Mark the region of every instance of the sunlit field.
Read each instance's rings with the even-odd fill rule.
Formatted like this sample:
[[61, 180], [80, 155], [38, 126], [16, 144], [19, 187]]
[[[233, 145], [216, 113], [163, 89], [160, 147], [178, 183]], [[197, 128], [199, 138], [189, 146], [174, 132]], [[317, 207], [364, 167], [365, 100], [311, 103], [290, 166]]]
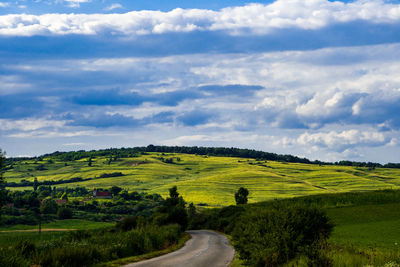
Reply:
[[[234, 204], [234, 193], [241, 186], [245, 187], [250, 191], [249, 202], [253, 203], [278, 198], [284, 198], [316, 194], [400, 188], [400, 169], [356, 167], [306, 164], [268, 161], [259, 161], [252, 159], [165, 153], [146, 153], [135, 157], [118, 159], [109, 164], [108, 157], [97, 157], [92, 159], [92, 166], [88, 166], [89, 158], [73, 161], [61, 162], [51, 158], [44, 158], [40, 161], [27, 160], [16, 163], [5, 174], [6, 181], [19, 183], [24, 179], [32, 182], [35, 177], [41, 182], [48, 180], [58, 181], [79, 177], [85, 180], [80, 182], [57, 184], [56, 187], [68, 187], [85, 186], [89, 188], [106, 188], [116, 185], [131, 191], [145, 191], [149, 193], [158, 193], [165, 197], [170, 187], [176, 185], [186, 201], [211, 206], [223, 206]], [[121, 172], [124, 176], [101, 178], [102, 174], [116, 173]], [[32, 189], [32, 187], [9, 187], [10, 190], [17, 190]], [[169, 158], [171, 163], [166, 163]]]

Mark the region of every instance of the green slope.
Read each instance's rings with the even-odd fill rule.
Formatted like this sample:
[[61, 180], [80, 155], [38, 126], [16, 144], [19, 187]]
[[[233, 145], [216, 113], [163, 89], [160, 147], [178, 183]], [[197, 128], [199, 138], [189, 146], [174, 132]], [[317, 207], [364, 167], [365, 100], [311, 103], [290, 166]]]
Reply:
[[[249, 202], [257, 202], [277, 198], [293, 197], [314, 194], [385, 189], [390, 188], [395, 189], [400, 188], [400, 169], [355, 167], [325, 165], [321, 166], [309, 164], [259, 161], [252, 159], [206, 156], [186, 154], [158, 153], [146, 153], [147, 154], [129, 158], [121, 158], [108, 164], [108, 157], [97, 157], [92, 159], [92, 166], [88, 167], [88, 158], [75, 161], [61, 162], [54, 158], [45, 158], [41, 161], [25, 160], [14, 164], [5, 174], [6, 181], [19, 183], [23, 179], [31, 181], [36, 177], [39, 182], [47, 180], [65, 180], [77, 177], [90, 180], [77, 183], [60, 184], [56, 187], [67, 187], [85, 186], [89, 188], [106, 188], [116, 185], [133, 191], [143, 191], [158, 193], [165, 196], [171, 186], [176, 185], [186, 201], [198, 204], [203, 203], [212, 206], [222, 206], [234, 204], [233, 194], [242, 185], [250, 190]], [[105, 178], [99, 178], [101, 174], [119, 172], [125, 176]], [[173, 158], [173, 163], [164, 163], [161, 158], [166, 159]], [[9, 190], [20, 190], [25, 188], [10, 186]]]

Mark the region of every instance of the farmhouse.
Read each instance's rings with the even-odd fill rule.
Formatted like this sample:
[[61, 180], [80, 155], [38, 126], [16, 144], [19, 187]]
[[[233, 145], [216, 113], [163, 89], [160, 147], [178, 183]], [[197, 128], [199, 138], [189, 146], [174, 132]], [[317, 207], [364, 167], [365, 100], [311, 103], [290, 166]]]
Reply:
[[110, 193], [106, 191], [97, 191], [96, 187], [93, 191], [93, 197], [98, 198], [109, 199], [113, 198], [112, 197], [111, 193]]

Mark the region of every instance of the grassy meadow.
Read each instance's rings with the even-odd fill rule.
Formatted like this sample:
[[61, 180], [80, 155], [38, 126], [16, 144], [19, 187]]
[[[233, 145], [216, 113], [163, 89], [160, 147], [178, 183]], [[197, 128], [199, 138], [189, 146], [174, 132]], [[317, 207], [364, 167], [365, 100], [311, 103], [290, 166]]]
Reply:
[[[189, 154], [165, 153], [146, 153], [128, 158], [120, 158], [108, 165], [108, 157], [96, 157], [92, 159], [92, 166], [88, 166], [89, 157], [73, 161], [58, 161], [54, 158], [44, 158], [40, 161], [27, 160], [14, 163], [13, 167], [5, 172], [6, 181], [18, 183], [22, 180], [33, 181], [35, 177], [41, 182], [48, 180], [66, 180], [78, 177], [89, 180], [73, 183], [57, 184], [56, 187], [69, 187], [84, 186], [88, 188], [106, 188], [116, 185], [131, 191], [145, 191], [149, 193], [157, 193], [165, 197], [170, 187], [176, 185], [186, 201], [216, 207], [234, 204], [233, 196], [239, 187], [244, 186], [250, 191], [249, 203], [253, 203], [278, 198], [286, 198], [318, 194], [400, 188], [400, 169], [356, 167], [346, 166], [322, 165], [268, 161], [259, 161], [252, 159], [195, 155]], [[101, 178], [101, 174], [121, 172], [124, 176]], [[9, 187], [10, 190], [22, 190], [33, 187]], [[168, 158], [173, 163], [165, 163]]]

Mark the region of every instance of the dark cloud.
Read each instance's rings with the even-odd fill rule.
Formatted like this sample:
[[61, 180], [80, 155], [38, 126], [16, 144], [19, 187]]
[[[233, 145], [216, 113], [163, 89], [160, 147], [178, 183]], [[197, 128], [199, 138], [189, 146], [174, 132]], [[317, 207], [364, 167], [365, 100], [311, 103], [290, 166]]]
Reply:
[[[0, 37], [0, 56], [3, 60], [16, 58], [33, 59], [50, 59], [110, 57], [108, 58], [147, 56], [161, 56], [200, 53], [242, 53], [299, 50], [309, 50], [329, 47], [371, 45], [400, 42], [400, 25], [396, 23], [375, 23], [363, 21], [354, 21], [349, 23], [335, 24], [315, 30], [294, 29], [276, 30], [266, 35], [256, 35], [234, 36], [222, 31], [198, 31], [186, 33], [168, 33], [156, 35], [146, 35], [131, 39], [105, 35], [88, 36], [76, 35], [53, 36], [15, 37]], [[350, 60], [343, 57], [332, 57], [331, 62], [338, 64], [342, 64]]]
[[400, 117], [397, 115], [400, 114], [400, 95], [376, 95], [369, 94], [362, 97], [358, 105], [359, 112], [351, 118], [350, 122], [354, 123], [363, 124], [380, 124], [384, 123], [387, 125], [380, 127], [380, 130], [387, 131], [389, 126], [392, 129], [400, 129]]
[[171, 123], [174, 121], [175, 113], [171, 112], [161, 112], [151, 116], [144, 118], [145, 124], [152, 123]]
[[210, 121], [210, 120], [214, 116], [209, 113], [202, 111], [196, 110], [194, 111], [188, 112], [183, 114], [183, 115], [177, 117], [177, 121], [181, 123], [186, 126], [195, 126], [199, 125], [204, 124]]
[[274, 123], [278, 128], [289, 129], [307, 129], [309, 128], [302, 120], [298, 115], [294, 113], [290, 113], [282, 112], [276, 118]]
[[48, 115], [49, 113], [46, 114], [45, 110], [45, 103], [36, 96], [31, 94], [14, 94], [10, 95], [4, 95], [0, 96], [0, 118], [11, 118], [15, 119], [27, 117], [37, 116], [44, 115]]
[[109, 115], [98, 111], [92, 112], [88, 111], [87, 113], [77, 113], [79, 114], [73, 113], [68, 114], [63, 118], [71, 121], [67, 124], [70, 126], [82, 126], [99, 128], [118, 127], [122, 127], [126, 128], [138, 126], [141, 124], [141, 121], [133, 118], [124, 116], [119, 114]]
[[177, 90], [179, 91], [175, 91], [158, 94], [153, 95], [149, 97], [149, 100], [151, 100], [161, 105], [170, 106], [175, 106], [179, 104], [181, 102], [187, 99], [195, 99], [204, 97], [203, 95], [195, 91], [191, 90]]
[[136, 93], [124, 93], [117, 89], [112, 89], [110, 90], [90, 90], [83, 92], [80, 94], [72, 97], [72, 102], [81, 105], [93, 105], [102, 106], [109, 105], [113, 106], [118, 105], [127, 105], [136, 106], [142, 104], [147, 98]]

